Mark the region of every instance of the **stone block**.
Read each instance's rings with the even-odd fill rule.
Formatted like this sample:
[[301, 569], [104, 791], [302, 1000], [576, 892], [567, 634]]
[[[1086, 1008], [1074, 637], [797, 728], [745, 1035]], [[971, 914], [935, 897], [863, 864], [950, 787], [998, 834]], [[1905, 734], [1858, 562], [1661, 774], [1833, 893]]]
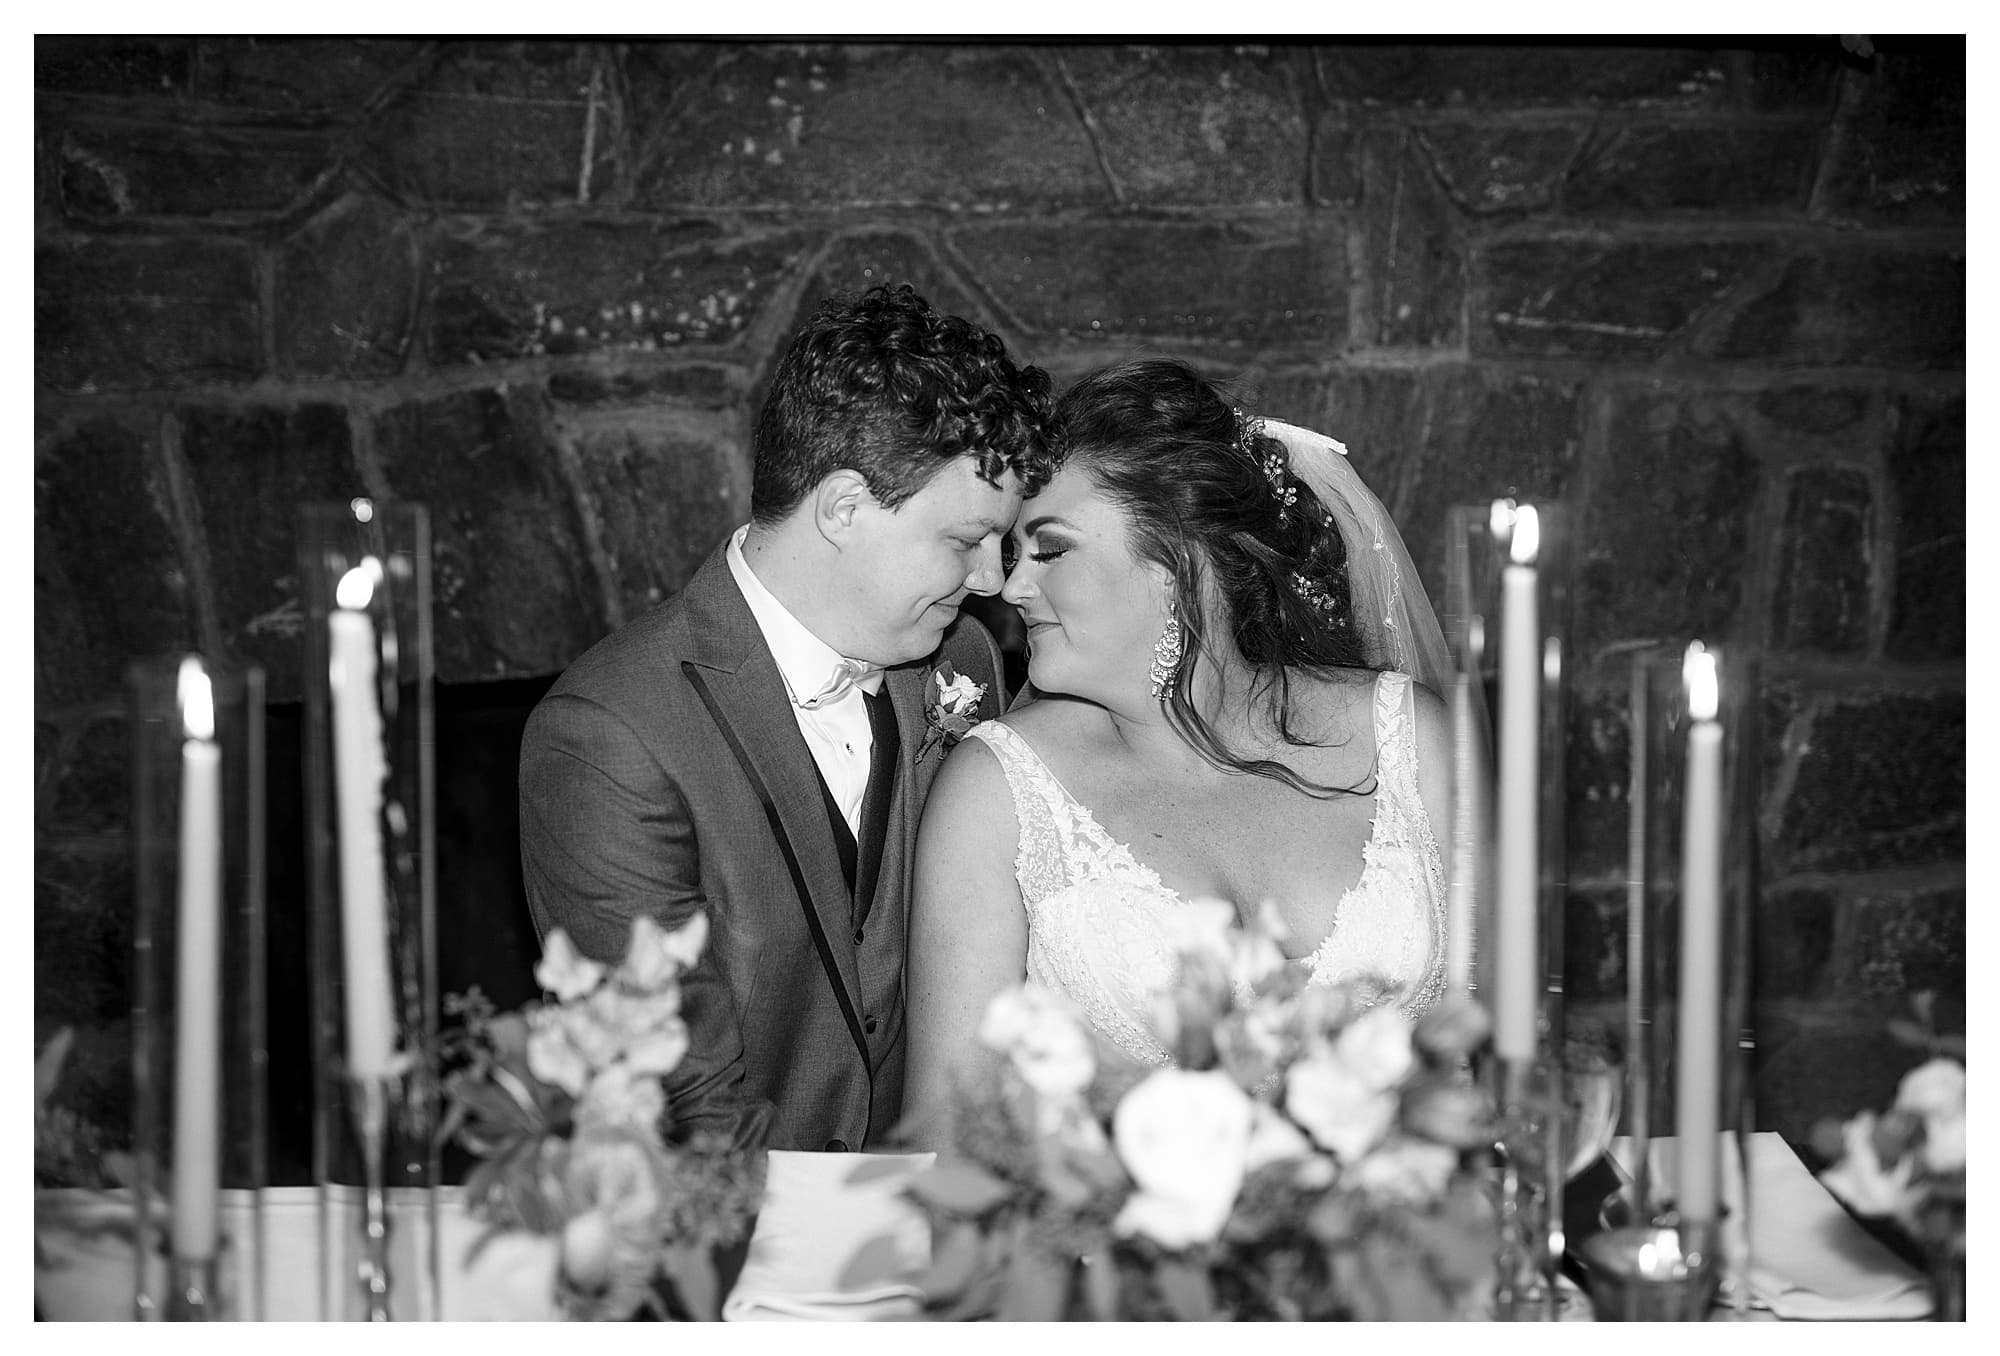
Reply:
[[1405, 368], [1341, 365], [1330, 367], [1289, 368], [1268, 374], [1245, 374], [1234, 394], [1243, 407], [1334, 437], [1347, 446], [1354, 469], [1400, 524], [1406, 484], [1415, 478], [1426, 438], [1427, 392], [1419, 372]]
[[1822, 703], [1810, 716], [1790, 793], [1776, 809], [1780, 858], [1799, 871], [1863, 871], [1963, 861], [1966, 838], [1966, 735], [1964, 694], [1949, 692], [1929, 695], [1886, 693]]
[[[593, 56], [576, 43], [529, 42], [508, 44], [454, 43], [426, 73], [421, 85], [399, 93], [369, 124], [367, 157], [371, 172], [401, 200], [433, 208], [509, 209], [584, 201], [585, 153]], [[607, 146], [611, 136], [609, 112], [600, 108], [597, 139]], [[588, 173], [595, 177], [598, 146], [594, 145]]]
[[1573, 356], [1610, 359], [1655, 357], [1673, 345], [1693, 322], [1734, 289], [1770, 255], [1770, 247], [1751, 242], [1622, 241], [1581, 235], [1530, 240], [1499, 241], [1475, 249], [1473, 271], [1477, 289], [1471, 307], [1471, 348], [1479, 354]]
[[1862, 1109], [1885, 1109], [1893, 1100], [1899, 1078], [1917, 1059], [1886, 1031], [1886, 1015], [1873, 1005], [1858, 1012], [1852, 1001], [1774, 999], [1758, 1003], [1754, 1016], [1756, 1046], [1753, 1055], [1757, 1123], [1797, 1143], [1808, 1140], [1816, 1123], [1827, 1118], [1844, 1120]]
[[579, 464], [587, 502], [593, 506], [626, 620], [681, 589], [713, 548], [750, 516], [750, 458], [746, 415], [736, 410], [657, 404], [647, 408], [603, 413], [566, 421], [561, 431]]
[[742, 372], [722, 364], [678, 362], [670, 358], [633, 355], [602, 357], [551, 372], [546, 385], [552, 403], [559, 408], [584, 408], [686, 402], [699, 407], [714, 408], [744, 404]]
[[1572, 885], [1566, 892], [1563, 916], [1563, 991], [1565, 1003], [1589, 1004], [1614, 999], [1622, 1001], [1626, 991], [1626, 898], [1622, 887]]
[[1466, 258], [1451, 208], [1415, 138], [1405, 130], [1385, 130], [1364, 136], [1362, 223], [1365, 254], [1356, 271], [1362, 281], [1355, 294], [1361, 313], [1357, 337], [1364, 346], [1456, 348], [1462, 344]]
[[325, 134], [316, 131], [241, 125], [197, 123], [170, 125], [71, 119], [63, 129], [55, 150], [60, 166], [58, 187], [64, 215], [91, 226], [130, 220], [158, 221], [180, 219], [235, 226], [269, 222], [300, 206], [335, 168], [335, 151]]
[[976, 211], [1110, 202], [1110, 194], [1089, 136], [1045, 57], [1026, 47], [942, 42], [918, 44], [666, 44], [636, 49], [629, 65], [632, 125], [648, 129], [633, 178], [634, 202], [652, 208], [758, 205], [801, 207], [923, 205]]
[[1869, 250], [1859, 246], [1794, 257], [1762, 293], [1746, 300], [1729, 322], [1695, 342], [1696, 352], [1723, 360], [1755, 360], [1794, 366], [1858, 365], [1941, 370], [1962, 369], [1965, 361], [1966, 260], [1963, 251]]
[[1780, 648], [1835, 654], [1857, 653], [1866, 651], [1870, 630], [1870, 583], [1879, 549], [1872, 482], [1866, 471], [1843, 466], [1806, 466], [1790, 472], [1773, 607], [1772, 636]]
[[1857, 900], [1852, 921], [1852, 974], [1842, 976], [1844, 993], [1881, 1001], [1890, 1013], [1900, 1013], [1907, 1005], [1908, 996], [1926, 990], [1938, 992], [1940, 1009], [1963, 1009], [1966, 986], [1966, 918], [1963, 886]]
[[291, 377], [363, 378], [393, 375], [401, 371], [411, 345], [418, 284], [418, 245], [407, 219], [378, 198], [356, 194], [343, 197], [286, 240], [278, 251], [274, 313], [278, 370]]
[[1054, 55], [1091, 120], [1097, 146], [1124, 203], [1136, 205], [1225, 205], [1230, 207], [1294, 205], [1301, 201], [1308, 132], [1294, 88], [1290, 54], [1262, 46], [1079, 46], [1060, 48]]
[[[1563, 767], [1565, 807], [1564, 837], [1570, 882], [1623, 882], [1629, 873], [1631, 719], [1629, 688], [1623, 685], [1583, 683], [1580, 665], [1571, 665], [1564, 712], [1565, 738]], [[1626, 669], [1613, 667], [1609, 676], [1621, 677]]]
[[1315, 206], [1349, 207], [1359, 202], [1362, 190], [1359, 119], [1345, 108], [1318, 108], [1312, 123], [1307, 153], [1309, 201]]
[[568, 487], [558, 479], [538, 395], [516, 388], [466, 391], [390, 408], [374, 421], [374, 442], [387, 480], [397, 496], [428, 504], [431, 514], [436, 668], [441, 683], [558, 671], [608, 629]]
[[62, 726], [37, 711], [34, 722], [35, 789], [35, 823], [38, 831], [49, 813], [50, 800], [59, 781], [62, 765], [59, 760], [65, 742]]
[[94, 834], [123, 835], [130, 824], [132, 793], [132, 743], [128, 722], [123, 715], [101, 714], [85, 722], [55, 773], [47, 822], [37, 822], [37, 834]]
[[1593, 142], [1567, 176], [1561, 202], [1568, 212], [1606, 216], [1681, 212], [1763, 216], [1804, 211], [1817, 165], [1821, 129], [1817, 123], [1784, 121], [1725, 124], [1688, 124], [1662, 121], [1632, 124]]
[[1962, 224], [1966, 215], [1966, 63], [1964, 35], [1946, 35], [1931, 39], [1877, 40], [1881, 49], [1867, 72], [1848, 77], [1852, 103], [1833, 142], [1822, 207], [1831, 215], [1873, 223], [1920, 225]]
[[1454, 121], [1421, 125], [1414, 129], [1453, 202], [1462, 210], [1477, 215], [1536, 212], [1552, 207], [1561, 183], [1585, 142], [1585, 126], [1562, 123], [1517, 125]]
[[191, 485], [199, 508], [220, 629], [230, 649], [265, 667], [267, 702], [300, 700], [303, 614], [299, 580], [297, 509], [307, 502], [343, 502], [368, 490], [353, 460], [349, 415], [340, 405], [317, 403], [293, 407], [191, 407], [183, 412], [181, 438]]
[[836, 238], [816, 263], [800, 295], [796, 312], [772, 354], [773, 366], [790, 336], [833, 291], [860, 292], [877, 285], [910, 283], [936, 311], [965, 318], [989, 330], [998, 328], [990, 310], [936, 254], [928, 241], [919, 235], [900, 231], [869, 230]]
[[1765, 889], [1752, 922], [1754, 954], [1753, 993], [1766, 1000], [1824, 996], [1830, 992], [1840, 910], [1838, 897], [1828, 890], [1808, 887]]
[[1823, 450], [1831, 439], [1844, 450], [1863, 451], [1876, 435], [1871, 418], [1876, 404], [1870, 392], [1841, 387], [1781, 386], [1758, 392], [1754, 406], [1756, 415], [1772, 431], [1787, 434]]
[[1751, 514], [1760, 499], [1763, 472], [1743, 433], [1742, 413], [1735, 404], [1707, 394], [1632, 390], [1615, 395], [1604, 437], [1603, 459], [1587, 504], [1575, 561], [1573, 629], [1580, 654], [1596, 653], [1606, 642], [1638, 638], [1734, 637], [1741, 635], [1739, 613], [1754, 562]]
[[951, 231], [950, 243], [989, 294], [1027, 329], [1039, 335], [1063, 335], [1130, 344], [1186, 338], [1221, 345], [1342, 344], [1347, 334], [1347, 269], [1345, 235], [1337, 225], [1315, 219], [1274, 217], [1240, 221], [1093, 221], [1059, 224], [969, 225]]
[[176, 240], [81, 240], [37, 244], [35, 255], [35, 377], [37, 384], [70, 390], [144, 387], [185, 380], [244, 380], [261, 371], [253, 247], [235, 240], [189, 238]]
[[1370, 41], [1313, 48], [1323, 90], [1335, 101], [1456, 107], [1635, 106], [1709, 107], [1720, 104], [1727, 94], [1728, 70], [1724, 54], [1711, 50], [1635, 44], [1400, 44]]
[[64, 433], [36, 458], [34, 522], [35, 705], [37, 710], [120, 697], [127, 664], [134, 658], [189, 646], [195, 639], [194, 604], [168, 513], [161, 473], [148, 439], [137, 431], [107, 419], [90, 421]]
[[1939, 401], [1902, 398], [1895, 402], [1892, 416], [1894, 431], [1888, 463], [1894, 506], [1891, 527], [1895, 580], [1886, 651], [1895, 660], [1910, 662], [1965, 656], [1967, 591], [1965, 406], [1962, 399]]
[[639, 222], [571, 220], [481, 233], [440, 245], [433, 261], [433, 297], [427, 345], [433, 363], [449, 366], [525, 356], [657, 351], [691, 345], [736, 345], [810, 246], [810, 239], [793, 233], [717, 239], [711, 227]]
[[1390, 503], [1412, 555], [1436, 605], [1442, 607], [1445, 596], [1445, 541], [1449, 509], [1460, 504], [1486, 504], [1505, 494], [1546, 501], [1568, 496], [1577, 471], [1581, 432], [1580, 388], [1576, 380], [1494, 368], [1434, 367], [1423, 371], [1424, 407], [1413, 446], [1402, 454], [1409, 464]]
[[95, 95], [168, 97], [186, 91], [190, 82], [196, 44], [187, 37], [148, 37], [113, 35], [35, 35], [33, 85], [36, 91]]
[[1807, 39], [1786, 39], [1750, 47], [1740, 55], [1742, 103], [1750, 110], [1763, 113], [1798, 112], [1825, 115], [1832, 111], [1842, 71], [1850, 63], [1837, 39], [1817, 35]]
[[37, 847], [34, 863], [34, 1011], [38, 1024], [92, 1026], [129, 1017], [134, 997], [131, 989], [134, 900], [130, 850], [121, 845], [76, 848]]
[[205, 37], [194, 40], [199, 53], [197, 84], [200, 97], [222, 104], [277, 113], [321, 112], [359, 116], [398, 73], [406, 70], [433, 49], [422, 40], [401, 38]]

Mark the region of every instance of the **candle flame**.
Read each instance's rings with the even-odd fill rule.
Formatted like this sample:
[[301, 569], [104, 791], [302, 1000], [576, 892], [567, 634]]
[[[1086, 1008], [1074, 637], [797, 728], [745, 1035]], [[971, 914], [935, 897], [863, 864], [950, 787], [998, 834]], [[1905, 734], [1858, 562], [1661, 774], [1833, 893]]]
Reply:
[[211, 741], [214, 737], [215, 726], [212, 684], [198, 656], [190, 655], [183, 658], [178, 672], [177, 692], [187, 738]]
[[1492, 536], [1496, 539], [1506, 538], [1511, 532], [1515, 519], [1516, 502], [1511, 498], [1495, 498], [1491, 504], [1489, 514], [1489, 529]]
[[381, 563], [372, 555], [363, 558], [360, 564], [348, 570], [337, 583], [335, 601], [339, 607], [352, 610], [365, 610], [369, 605], [376, 585], [382, 574]]
[[1684, 681], [1687, 691], [1690, 718], [1700, 721], [1715, 720], [1719, 706], [1719, 679], [1716, 656], [1698, 640], [1690, 643], [1684, 662]]
[[1515, 563], [1533, 565], [1536, 561], [1539, 548], [1539, 526], [1537, 510], [1531, 505], [1520, 505], [1515, 512], [1513, 532], [1510, 547], [1510, 558]]
[[374, 515], [374, 508], [371, 500], [365, 497], [356, 497], [350, 501], [350, 510], [356, 522], [364, 524], [371, 522]]

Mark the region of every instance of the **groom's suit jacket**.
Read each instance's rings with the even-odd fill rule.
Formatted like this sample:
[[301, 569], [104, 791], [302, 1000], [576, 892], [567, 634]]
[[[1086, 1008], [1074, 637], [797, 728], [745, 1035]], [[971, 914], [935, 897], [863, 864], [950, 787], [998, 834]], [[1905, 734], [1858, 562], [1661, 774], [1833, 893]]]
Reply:
[[[567, 670], [533, 711], [524, 732], [520, 764], [520, 825], [526, 894], [539, 934], [561, 926], [581, 951], [602, 961], [620, 958], [639, 913], [674, 927], [698, 909], [709, 915], [709, 943], [682, 991], [691, 1048], [666, 1085], [675, 1126], [756, 1136], [773, 1149], [857, 1149], [879, 1142], [900, 1116], [905, 1045], [903, 972], [910, 877], [923, 798], [943, 759], [941, 747], [922, 758], [932, 662], [892, 668], [884, 675], [900, 746], [892, 788], [870, 782], [853, 891], [849, 890], [825, 795], [777, 666], [718, 546], [682, 592], [594, 645]], [[960, 617], [935, 656], [987, 688], [980, 717], [997, 716], [1004, 700], [997, 645], [976, 619]]]

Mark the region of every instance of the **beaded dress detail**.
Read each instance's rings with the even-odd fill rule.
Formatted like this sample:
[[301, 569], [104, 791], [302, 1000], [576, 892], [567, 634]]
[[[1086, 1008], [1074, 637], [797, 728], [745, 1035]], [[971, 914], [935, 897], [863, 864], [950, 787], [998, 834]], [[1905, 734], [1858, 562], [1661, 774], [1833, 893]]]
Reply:
[[[1026, 979], [1071, 998], [1095, 1027], [1136, 1063], [1158, 1066], [1169, 1061], [1150, 1024], [1152, 996], [1173, 981], [1175, 961], [1161, 917], [1185, 902], [1071, 796], [1022, 737], [1002, 722], [976, 724], [968, 735], [987, 744], [1004, 769], [1017, 821], [1016, 877], [1029, 916]], [[1442, 854], [1419, 793], [1408, 675], [1384, 671], [1376, 680], [1373, 707], [1378, 764], [1375, 814], [1359, 880], [1340, 897], [1330, 933], [1302, 963], [1315, 984], [1365, 978], [1394, 987], [1403, 1010], [1414, 1017], [1436, 1004], [1444, 985], [1446, 887]]]

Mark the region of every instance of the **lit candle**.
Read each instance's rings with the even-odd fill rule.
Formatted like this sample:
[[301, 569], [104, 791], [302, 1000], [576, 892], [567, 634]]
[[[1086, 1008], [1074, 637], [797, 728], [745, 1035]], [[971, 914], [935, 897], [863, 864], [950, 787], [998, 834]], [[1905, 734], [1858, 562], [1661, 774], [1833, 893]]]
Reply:
[[1721, 1030], [1722, 729], [1717, 721], [1719, 686], [1716, 659], [1698, 640], [1690, 645], [1683, 668], [1690, 716], [1683, 809], [1679, 995], [1677, 1034], [1677, 1086], [1678, 1202], [1683, 1221], [1715, 1221], [1718, 1216], [1719, 1175], [1717, 1145], [1719, 1131]]
[[366, 610], [381, 570], [378, 560], [370, 556], [340, 579], [330, 625], [330, 670], [344, 973], [347, 1066], [350, 1077], [385, 1077], [392, 1067], [393, 1027], [381, 833], [382, 787], [386, 772], [381, 713], [376, 687], [378, 662], [374, 626]]
[[1503, 531], [1511, 517], [1510, 560], [1502, 572], [1502, 620], [1499, 659], [1499, 759], [1495, 893], [1496, 931], [1495, 1053], [1503, 1059], [1531, 1061], [1536, 1053], [1538, 1003], [1541, 986], [1538, 940], [1539, 688], [1543, 677], [1537, 597], [1538, 514], [1532, 506], [1495, 501], [1494, 526]]
[[219, 1120], [221, 861], [220, 748], [216, 741], [212, 684], [199, 658], [187, 656], [180, 665], [177, 692], [185, 738], [182, 746], [179, 836], [174, 1109], [170, 1212], [173, 1255], [183, 1260], [207, 1261], [217, 1252], [220, 1156]]
[[1471, 690], [1476, 657], [1484, 647], [1480, 618], [1470, 618], [1464, 663], [1454, 677], [1450, 692], [1455, 776], [1452, 835], [1453, 865], [1447, 900], [1447, 990], [1460, 996], [1471, 993], [1480, 823], [1483, 819], [1481, 778], [1486, 762], [1479, 755], [1480, 733], [1474, 720]]

